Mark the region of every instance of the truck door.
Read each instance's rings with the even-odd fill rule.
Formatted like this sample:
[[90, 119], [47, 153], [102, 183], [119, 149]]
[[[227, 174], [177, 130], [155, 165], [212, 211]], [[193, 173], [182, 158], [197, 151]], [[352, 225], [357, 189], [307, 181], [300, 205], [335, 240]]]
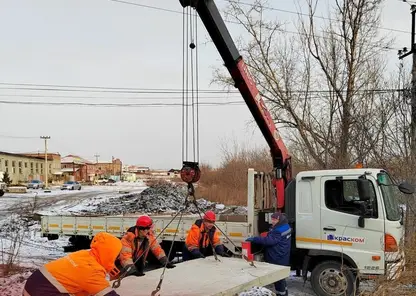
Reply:
[[356, 178], [348, 177], [339, 178], [335, 177], [323, 177], [321, 180], [321, 218], [321, 233], [322, 249], [325, 250], [335, 251], [349, 256], [357, 265], [360, 272], [374, 274], [382, 274], [384, 267], [384, 254], [383, 250], [384, 236], [384, 215], [375, 191], [373, 180], [372, 179], [371, 200], [374, 209], [372, 218], [365, 218], [365, 228], [358, 227], [358, 221], [360, 214], [360, 202]]

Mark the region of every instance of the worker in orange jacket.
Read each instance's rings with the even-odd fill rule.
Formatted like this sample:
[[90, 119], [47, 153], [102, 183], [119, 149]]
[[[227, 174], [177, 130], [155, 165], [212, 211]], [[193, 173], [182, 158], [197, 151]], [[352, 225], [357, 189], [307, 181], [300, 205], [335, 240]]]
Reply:
[[216, 253], [224, 257], [229, 257], [219, 237], [219, 232], [214, 225], [216, 220], [216, 214], [212, 211], [208, 211], [204, 214], [203, 219], [199, 219], [192, 225], [190, 230], [186, 238], [185, 243], [183, 250], [182, 256], [184, 261], [200, 258], [204, 258], [207, 254], [212, 254], [212, 246]]
[[136, 275], [134, 276], [143, 276], [145, 272], [143, 272], [149, 250], [149, 249], [164, 267], [165, 263], [167, 268], [173, 268], [176, 266], [169, 261], [164, 251], [155, 238], [152, 230], [153, 222], [149, 216], [145, 215], [138, 217], [136, 225], [128, 229], [126, 233], [121, 240], [122, 244], [122, 248], [118, 258], [117, 265], [120, 265], [128, 273], [124, 276]]
[[101, 232], [94, 237], [90, 245], [91, 249], [74, 252], [62, 258], [50, 262], [34, 272], [26, 281], [22, 296], [28, 296], [87, 295], [118, 296], [119, 294], [112, 289], [106, 277], [114, 268], [114, 262], [122, 247], [120, 240], [109, 233]]

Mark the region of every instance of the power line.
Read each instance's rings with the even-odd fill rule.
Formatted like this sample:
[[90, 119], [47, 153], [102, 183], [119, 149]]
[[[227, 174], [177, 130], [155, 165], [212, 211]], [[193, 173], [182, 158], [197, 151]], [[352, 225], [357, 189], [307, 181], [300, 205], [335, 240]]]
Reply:
[[[164, 96], [166, 97], [115, 97], [93, 96], [73, 96], [69, 95], [67, 96], [47, 95], [43, 95], [13, 94], [0, 94], [0, 97], [11, 97], [34, 98], [43, 98], [66, 99], [83, 99], [81, 100], [90, 99], [115, 100], [172, 100], [182, 100], [182, 97]], [[200, 99], [232, 99], [230, 98], [237, 99], [242, 97], [238, 96], [233, 95], [234, 96], [199, 96]], [[235, 92], [236, 95], [239, 92]]]
[[[175, 10], [167, 9], [155, 6], [141, 4], [133, 2], [128, 1], [116, 0], [109, 0], [111, 1], [123, 4], [131, 5], [146, 8], [162, 11], [179, 14], [183, 14], [183, 12]], [[316, 38], [327, 39], [332, 39], [329, 37], [321, 36], [313, 34], [308, 34], [297, 32], [280, 29], [279, 30], [280, 32], [302, 36], [312, 36]], [[374, 43], [373, 46], [382, 49], [389, 50], [393, 50], [397, 51], [399, 49], [397, 48], [393, 48], [389, 46], [381, 46], [377, 44], [379, 43]], [[238, 25], [242, 24], [236, 21], [226, 20], [224, 18], [224, 22]], [[383, 28], [386, 29], [390, 29], [388, 28]], [[392, 29], [395, 30], [397, 29]]]
[[16, 136], [4, 135], [0, 135], [0, 138], [4, 138], [17, 139], [38, 139], [38, 137], [22, 136]]
[[[151, 107], [183, 107], [183, 103], [166, 103], [162, 102], [142, 103], [95, 103], [73, 102], [61, 102], [39, 101], [14, 101], [0, 100], [0, 104], [21, 105], [33, 105], [56, 106], [73, 106], [84, 107], [82, 106], [91, 107], [138, 107], [142, 108]], [[215, 102], [200, 102], [199, 105], [202, 106], [216, 106], [239, 105], [245, 105], [246, 103], [241, 100], [237, 101]], [[356, 94], [364, 94], [368, 93], [377, 94], [386, 94], [405, 91], [401, 89], [387, 89], [383, 90], [381, 89], [379, 90], [364, 90], [361, 92], [356, 92]], [[330, 91], [321, 91], [321, 93], [326, 93], [326, 95], [322, 95], [320, 96], [318, 92], [314, 96], [307, 93], [304, 93], [308, 95], [303, 99], [310, 100], [321, 100], [331, 95]], [[192, 104], [187, 104], [187, 106], [192, 106]]]
[[[0, 90], [17, 90], [40, 91], [45, 91], [68, 92], [76, 92], [99, 93], [115, 93], [138, 94], [172, 94], [176, 93], [177, 94], [181, 93], [181, 91], [155, 90], [120, 90], [86, 89], [81, 89], [59, 88], [53, 88], [31, 87], [26, 88], [18, 87], [2, 87]], [[218, 91], [202, 90], [198, 93], [211, 93], [213, 94], [217, 93], [221, 93]], [[227, 92], [222, 92], [223, 93]]]
[[[0, 85], [13, 86], [24, 86], [37, 87], [60, 88], [72, 88], [83, 89], [116, 90], [142, 91], [149, 91], [147, 92], [156, 91], [165, 91], [169, 92], [169, 91], [182, 93], [182, 89], [166, 88], [137, 88], [119, 87], [97, 86], [74, 85], [49, 84], [45, 84], [25, 83], [18, 83], [0, 82]], [[222, 90], [211, 90], [207, 89], [209, 90], [201, 90], [204, 91], [214, 92], [218, 92], [222, 93], [226, 91]]]
[[[131, 88], [115, 87], [93, 86], [56, 85], [50, 84], [38, 84], [32, 83], [28, 84], [18, 83], [12, 83], [0, 82], [0, 85], [23, 86], [32, 86], [28, 88], [22, 87], [8, 87], [0, 88], [0, 90], [9, 90], [32, 91], [40, 91], [51, 92], [55, 91], [60, 92], [60, 91], [67, 92], [104, 93], [149, 94], [182, 94], [182, 89], [164, 88]], [[202, 90], [198, 93], [215, 94], [239, 94], [239, 91], [235, 90]], [[334, 90], [308, 90], [291, 90], [285, 93], [330, 93]], [[380, 92], [403, 91], [400, 89], [365, 89], [361, 90], [357, 90], [356, 92]], [[204, 98], [222, 98], [220, 97], [201, 97]], [[10, 96], [19, 96], [21, 95], [13, 94]], [[340, 90], [340, 92], [346, 92], [346, 90]], [[47, 86], [49, 88], [43, 88], [43, 86]], [[71, 96], [61, 96], [64, 97], [73, 97]], [[151, 98], [150, 96], [145, 98]]]
[[[93, 103], [71, 102], [50, 102], [28, 101], [8, 101], [0, 100], [0, 104], [23, 105], [42, 105], [49, 106], [47, 105], [56, 106], [70, 106], [70, 105], [82, 107], [82, 106], [101, 107], [159, 107], [163, 107], [184, 106], [180, 103], [135, 103], [137, 104], [131, 103]], [[243, 105], [246, 103], [243, 101], [231, 101], [227, 102], [203, 102], [198, 105], [205, 106], [214, 106], [237, 105]], [[190, 106], [193, 104], [187, 104]]]

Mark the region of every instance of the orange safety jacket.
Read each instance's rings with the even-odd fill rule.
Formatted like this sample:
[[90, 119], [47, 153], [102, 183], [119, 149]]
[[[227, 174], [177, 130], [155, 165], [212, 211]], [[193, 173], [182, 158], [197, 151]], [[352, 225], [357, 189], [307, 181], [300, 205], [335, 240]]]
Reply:
[[107, 274], [114, 268], [114, 262], [122, 247], [120, 240], [108, 233], [99, 233], [94, 238], [91, 244], [91, 250], [83, 250], [72, 253], [62, 258], [50, 262], [34, 272], [28, 279], [25, 285], [22, 296], [51, 296], [64, 295], [87, 296], [91, 295], [106, 296], [115, 296], [119, 295], [110, 287], [110, 283], [106, 278]]
[[192, 250], [197, 249], [201, 250], [207, 248], [211, 241], [214, 248], [222, 244], [219, 236], [219, 232], [214, 225], [210, 230], [206, 229], [202, 220], [203, 219], [199, 219], [193, 224], [189, 232], [185, 241], [185, 244], [188, 250], [192, 252]]
[[143, 263], [145, 262], [149, 251], [149, 249], [158, 260], [160, 260], [166, 256], [165, 252], [155, 238], [154, 233], [149, 233], [146, 237], [142, 238], [139, 237], [139, 230], [134, 226], [127, 230], [126, 234], [121, 238], [122, 248], [118, 258], [120, 263], [123, 268], [127, 266], [133, 264], [140, 257]]

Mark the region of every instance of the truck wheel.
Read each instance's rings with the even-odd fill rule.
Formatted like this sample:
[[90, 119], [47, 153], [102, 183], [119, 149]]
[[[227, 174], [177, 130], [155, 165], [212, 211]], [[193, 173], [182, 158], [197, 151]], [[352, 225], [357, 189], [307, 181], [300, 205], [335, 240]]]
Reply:
[[4, 195], [4, 191], [2, 190], [0, 190], [0, 197]]
[[314, 291], [317, 295], [322, 296], [350, 296], [354, 295], [355, 277], [351, 270], [347, 268], [342, 268], [341, 262], [333, 261], [325, 261], [315, 266], [311, 274], [311, 284]]

